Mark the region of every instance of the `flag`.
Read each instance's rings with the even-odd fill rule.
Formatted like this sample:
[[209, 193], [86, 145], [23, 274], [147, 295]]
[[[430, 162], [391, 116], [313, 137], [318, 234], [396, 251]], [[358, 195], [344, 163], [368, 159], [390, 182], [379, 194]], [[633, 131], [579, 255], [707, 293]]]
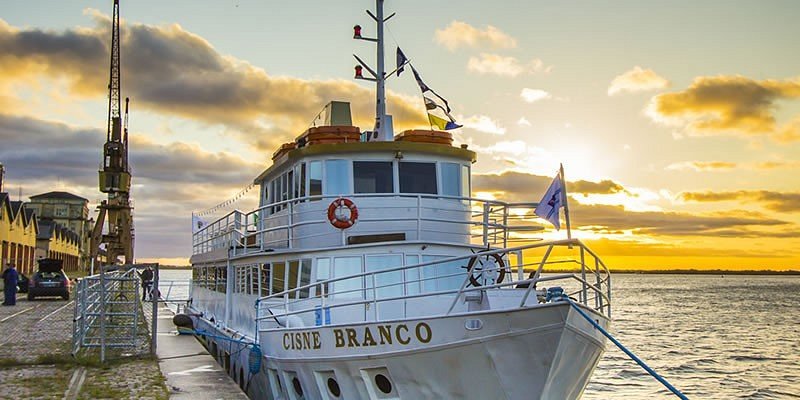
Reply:
[[[442, 130], [447, 130], [460, 128], [462, 125], [457, 124], [455, 120], [450, 113], [451, 111], [447, 100], [439, 95], [423, 82], [419, 74], [412, 64], [411, 69], [416, 81], [422, 93], [429, 119], [431, 125], [436, 126]], [[445, 118], [430, 113], [438, 109], [447, 117]], [[428, 91], [439, 100], [438, 102], [433, 98], [425, 95]]]
[[559, 209], [564, 206], [564, 190], [560, 174], [557, 174], [547, 190], [543, 198], [541, 199], [534, 212], [538, 216], [552, 223], [557, 230], [560, 230]]
[[207, 222], [197, 215], [192, 215], [192, 232], [195, 233], [199, 232], [201, 230], [206, 227], [207, 223]]
[[404, 71], [404, 65], [408, 62], [407, 58], [399, 47], [397, 47], [396, 54], [396, 73], [399, 78], [400, 74]]

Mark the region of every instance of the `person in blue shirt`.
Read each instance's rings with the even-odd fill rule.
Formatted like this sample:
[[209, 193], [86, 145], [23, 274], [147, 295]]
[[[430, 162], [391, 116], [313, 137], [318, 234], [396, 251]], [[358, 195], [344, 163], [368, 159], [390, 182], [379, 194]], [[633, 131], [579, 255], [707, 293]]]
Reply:
[[4, 301], [2, 304], [5, 306], [12, 306], [16, 305], [16, 299], [17, 285], [19, 277], [18, 273], [15, 268], [13, 264], [9, 263], [4, 271], [2, 275], [4, 283]]

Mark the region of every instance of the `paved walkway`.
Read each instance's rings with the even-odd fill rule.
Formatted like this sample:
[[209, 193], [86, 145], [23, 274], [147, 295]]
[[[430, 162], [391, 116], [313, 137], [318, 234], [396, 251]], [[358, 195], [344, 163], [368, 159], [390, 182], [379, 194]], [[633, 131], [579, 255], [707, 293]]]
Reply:
[[157, 355], [161, 372], [166, 378], [166, 383], [171, 392], [170, 399], [210, 400], [223, 399], [248, 399], [238, 386], [227, 374], [199, 342], [192, 335], [177, 335], [176, 328], [172, 322], [173, 313], [163, 305], [159, 308]]

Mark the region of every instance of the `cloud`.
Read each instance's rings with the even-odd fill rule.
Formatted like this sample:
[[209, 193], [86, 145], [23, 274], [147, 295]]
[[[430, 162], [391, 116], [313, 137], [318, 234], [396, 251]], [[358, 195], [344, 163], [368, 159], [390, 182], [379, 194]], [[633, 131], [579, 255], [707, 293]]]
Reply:
[[449, 50], [453, 51], [461, 47], [486, 48], [498, 48], [502, 49], [513, 48], [517, 47], [517, 40], [493, 26], [488, 25], [483, 29], [476, 28], [464, 22], [454, 20], [445, 29], [437, 29], [435, 32], [435, 41]]
[[[282, 76], [274, 76], [242, 60], [221, 54], [207, 41], [176, 24], [157, 26], [126, 22], [122, 27], [122, 95], [131, 97], [134, 109], [144, 108], [161, 114], [176, 116], [214, 125], [221, 124], [238, 133], [240, 139], [271, 151], [275, 145], [301, 133], [311, 119], [329, 100], [350, 99], [356, 125], [372, 125], [374, 108], [372, 91], [353, 82], [342, 80], [308, 80]], [[76, 28], [58, 32], [33, 29], [20, 30], [0, 21], [0, 83], [32, 81], [41, 76], [67, 80], [71, 94], [85, 97], [100, 98], [107, 97], [109, 18], [94, 11], [95, 26], [91, 28]], [[390, 93], [387, 97], [388, 107], [401, 129], [427, 125], [421, 101]]]
[[506, 128], [500, 126], [498, 122], [487, 116], [481, 115], [478, 115], [465, 118], [459, 118], [459, 122], [462, 122], [464, 127], [487, 133], [498, 135], [504, 135], [506, 132]]
[[[138, 255], [142, 257], [178, 257], [187, 255], [191, 246], [190, 225], [190, 212], [213, 206], [209, 201], [220, 201], [231, 197], [250, 182], [265, 166], [244, 159], [235, 154], [224, 152], [208, 152], [194, 145], [178, 142], [166, 144], [158, 144], [142, 138], [133, 131], [131, 139], [130, 154], [133, 177], [132, 195], [135, 202], [137, 238]], [[6, 187], [23, 186], [27, 195], [54, 190], [66, 190], [96, 202], [103, 195], [97, 191], [98, 166], [102, 158], [102, 147], [106, 133], [100, 129], [74, 127], [62, 123], [0, 114], [0, 157], [7, 170]], [[253, 207], [256, 203], [258, 190], [252, 190], [248, 197], [241, 200], [236, 206]]]
[[673, 163], [664, 168], [667, 170], [674, 170], [681, 171], [692, 170], [700, 172], [701, 171], [728, 171], [736, 168], [737, 164], [732, 162], [714, 161], [707, 162], [699, 161], [687, 161], [683, 162]]
[[788, 143], [798, 141], [800, 141], [800, 117], [798, 117], [781, 127], [780, 130], [773, 135], [773, 139], [779, 142], [784, 143]]
[[[751, 211], [746, 212], [738, 211], [694, 214], [683, 212], [661, 211], [648, 211], [640, 212], [628, 210], [623, 205], [583, 204], [578, 201], [570, 201], [570, 208], [573, 228], [605, 233], [617, 231], [625, 231], [640, 235], [667, 236], [700, 236], [717, 234], [736, 237], [734, 232], [755, 237], [798, 237], [796, 226], [788, 222], [768, 217], [760, 213]], [[473, 174], [473, 191], [488, 193], [506, 201], [515, 202], [529, 202], [547, 189], [553, 177], [510, 171], [499, 174]], [[586, 195], [594, 194], [612, 195], [630, 192], [620, 184], [611, 180], [604, 180], [599, 182], [585, 181], [568, 182], [569, 193]], [[534, 215], [527, 215], [532, 219]]]
[[517, 125], [520, 126], [524, 126], [529, 127], [533, 125], [531, 123], [527, 118], [523, 117], [519, 117], [521, 118], [517, 121]]
[[798, 139], [794, 125], [788, 125], [782, 133], [776, 130], [775, 110], [777, 101], [800, 98], [800, 79], [776, 80], [763, 80], [759, 81], [736, 75], [736, 76], [697, 77], [685, 91], [660, 94], [651, 99], [647, 112], [655, 122], [685, 127], [687, 134], [698, 136], [731, 133], [741, 135], [772, 135], [774, 139], [781, 141], [790, 141]]
[[468, 71], [474, 72], [480, 74], [490, 74], [502, 76], [515, 77], [521, 74], [528, 73], [544, 72], [548, 73], [552, 70], [552, 66], [545, 67], [543, 62], [539, 59], [534, 59], [527, 63], [520, 62], [517, 58], [509, 56], [502, 56], [495, 54], [481, 53], [479, 57], [470, 57], [467, 66]]
[[572, 193], [580, 193], [585, 195], [592, 194], [612, 194], [626, 191], [623, 186], [611, 180], [602, 180], [599, 182], [595, 182], [583, 180], [569, 182], [569, 191]]
[[[474, 174], [472, 184], [474, 192], [502, 192], [506, 196], [512, 196], [514, 201], [531, 201], [531, 198], [544, 193], [552, 181], [552, 177], [513, 171], [507, 171], [500, 174]], [[568, 182], [569, 192], [575, 194], [611, 194], [625, 191], [623, 186], [611, 180], [604, 180], [597, 182], [579, 180]], [[519, 147], [515, 142], [503, 142], [506, 144], [494, 150], [507, 152]]]
[[624, 92], [637, 92], [654, 90], [667, 88], [670, 84], [668, 80], [660, 76], [651, 69], [644, 69], [639, 66], [635, 66], [634, 68], [614, 78], [611, 83], [608, 89], [608, 95], [611, 96]]
[[755, 168], [761, 170], [769, 170], [785, 168], [795, 168], [800, 167], [800, 161], [767, 161], [765, 162], [756, 163]]
[[535, 103], [533, 102], [549, 99], [552, 97], [551, 94], [543, 90], [537, 89], [523, 88], [520, 94], [521, 98], [525, 101], [529, 103]]
[[685, 201], [704, 202], [738, 201], [743, 202], [749, 200], [759, 202], [767, 209], [779, 212], [800, 212], [800, 192], [779, 192], [763, 190], [742, 190], [740, 191], [718, 192], [683, 192], [678, 195], [678, 198]]

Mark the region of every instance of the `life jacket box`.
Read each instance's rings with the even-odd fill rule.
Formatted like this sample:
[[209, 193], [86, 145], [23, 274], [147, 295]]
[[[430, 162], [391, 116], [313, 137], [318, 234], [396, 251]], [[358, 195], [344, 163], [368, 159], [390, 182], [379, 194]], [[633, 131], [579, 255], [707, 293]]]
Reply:
[[294, 140], [301, 147], [306, 145], [321, 144], [346, 143], [351, 142], [359, 142], [361, 134], [360, 129], [354, 126], [322, 126], [310, 128]]
[[406, 130], [395, 136], [395, 141], [401, 141], [425, 143], [448, 145], [452, 146], [453, 139], [451, 133], [442, 131], [426, 130]]
[[273, 153], [272, 160], [274, 161], [283, 155], [296, 148], [297, 144], [293, 142], [289, 142], [291, 143], [286, 143], [282, 144], [280, 148], [275, 152]]

